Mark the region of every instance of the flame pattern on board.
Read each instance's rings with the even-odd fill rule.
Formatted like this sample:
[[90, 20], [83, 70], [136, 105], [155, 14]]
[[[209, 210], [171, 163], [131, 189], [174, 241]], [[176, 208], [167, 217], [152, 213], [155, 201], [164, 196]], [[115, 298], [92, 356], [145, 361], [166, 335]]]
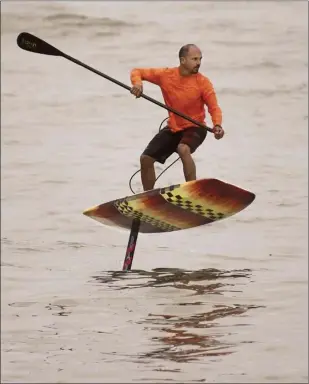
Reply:
[[140, 232], [147, 233], [168, 232], [191, 228], [223, 219], [237, 213], [245, 208], [255, 200], [255, 194], [235, 186], [216, 179], [202, 179], [175, 185], [164, 188], [159, 188], [131, 196], [115, 200], [87, 209], [82, 213], [104, 224], [130, 229], [131, 228], [132, 220], [137, 218], [141, 221]]

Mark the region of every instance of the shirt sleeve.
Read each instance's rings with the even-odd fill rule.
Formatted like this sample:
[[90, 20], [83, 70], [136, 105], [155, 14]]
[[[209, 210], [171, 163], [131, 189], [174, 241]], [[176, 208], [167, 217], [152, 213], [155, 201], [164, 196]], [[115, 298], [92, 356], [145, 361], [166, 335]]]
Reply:
[[207, 107], [213, 123], [213, 125], [222, 125], [222, 112], [217, 100], [216, 94], [213, 86], [209, 79], [205, 78], [203, 81], [202, 86], [202, 94], [203, 100]]
[[161, 68], [134, 68], [131, 72], [130, 77], [132, 85], [141, 84], [143, 80], [145, 80], [154, 84], [159, 85], [160, 85], [161, 81], [161, 76], [165, 69]]

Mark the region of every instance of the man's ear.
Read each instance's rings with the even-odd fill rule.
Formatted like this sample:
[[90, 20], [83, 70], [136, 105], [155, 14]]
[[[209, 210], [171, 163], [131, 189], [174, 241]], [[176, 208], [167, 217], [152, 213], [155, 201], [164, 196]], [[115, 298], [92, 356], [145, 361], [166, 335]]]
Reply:
[[184, 64], [185, 63], [185, 59], [186, 58], [182, 57], [180, 59], [180, 64]]

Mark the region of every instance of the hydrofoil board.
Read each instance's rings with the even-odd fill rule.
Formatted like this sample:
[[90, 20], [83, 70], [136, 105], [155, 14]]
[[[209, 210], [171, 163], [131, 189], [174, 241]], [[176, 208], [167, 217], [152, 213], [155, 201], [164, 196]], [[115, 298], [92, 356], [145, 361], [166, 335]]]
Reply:
[[212, 178], [207, 179], [201, 179], [180, 184], [173, 185], [163, 188], [159, 188], [122, 198], [117, 199], [86, 209], [83, 214], [103, 224], [110, 226], [116, 226], [131, 230], [132, 223], [133, 219], [139, 219], [140, 223], [139, 232], [144, 233], [152, 233], [169, 232], [187, 229], [215, 222], [236, 214], [252, 203], [255, 198], [255, 194], [246, 190], [219, 180]]

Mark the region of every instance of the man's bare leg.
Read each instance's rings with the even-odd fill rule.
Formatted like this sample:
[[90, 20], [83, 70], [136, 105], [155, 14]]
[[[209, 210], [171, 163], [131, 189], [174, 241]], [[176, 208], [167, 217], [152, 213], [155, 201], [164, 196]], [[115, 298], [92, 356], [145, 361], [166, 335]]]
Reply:
[[154, 165], [155, 160], [151, 157], [146, 155], [141, 155], [140, 159], [141, 169], [141, 178], [144, 191], [153, 189], [155, 184], [156, 178], [155, 170]]
[[179, 144], [177, 148], [177, 151], [181, 159], [183, 166], [183, 170], [186, 182], [187, 181], [197, 180], [196, 179], [196, 166], [191, 154], [191, 151], [188, 145], [184, 144]]

